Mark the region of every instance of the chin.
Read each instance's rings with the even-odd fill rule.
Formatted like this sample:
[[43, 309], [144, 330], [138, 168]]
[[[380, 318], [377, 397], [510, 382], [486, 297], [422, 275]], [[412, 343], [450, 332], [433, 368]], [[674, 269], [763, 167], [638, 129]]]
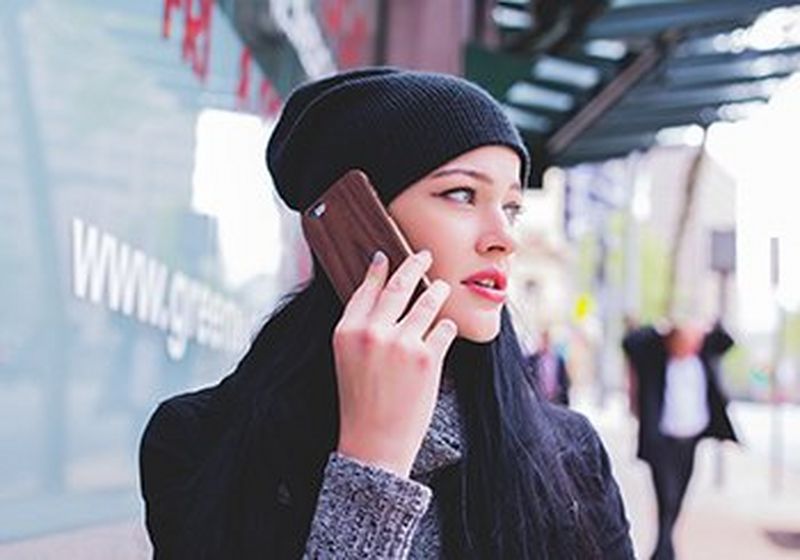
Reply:
[[469, 321], [457, 322], [458, 328], [458, 335], [462, 338], [475, 343], [488, 343], [494, 340], [498, 335], [500, 331], [500, 321], [498, 316], [497, 321]]

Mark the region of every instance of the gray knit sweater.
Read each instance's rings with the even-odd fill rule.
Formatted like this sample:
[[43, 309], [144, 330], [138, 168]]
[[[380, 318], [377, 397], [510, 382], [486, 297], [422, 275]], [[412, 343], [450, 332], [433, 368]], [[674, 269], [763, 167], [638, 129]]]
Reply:
[[361, 463], [336, 453], [331, 454], [327, 464], [314, 518], [306, 548], [306, 558], [319, 559], [326, 558], [423, 558], [428, 559], [441, 557], [439, 521], [434, 495], [427, 485], [433, 472], [460, 460], [462, 445], [457, 402], [454, 387], [445, 381], [442, 386], [429, 429], [425, 437], [412, 469], [411, 479], [402, 478], [382, 469]]

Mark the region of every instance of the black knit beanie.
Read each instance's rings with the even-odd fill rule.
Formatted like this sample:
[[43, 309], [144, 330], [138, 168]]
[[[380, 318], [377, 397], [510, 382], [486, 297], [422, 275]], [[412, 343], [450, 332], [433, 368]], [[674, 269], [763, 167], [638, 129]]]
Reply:
[[387, 204], [404, 189], [448, 161], [469, 150], [486, 145], [505, 145], [515, 150], [521, 159], [520, 184], [526, 185], [530, 162], [525, 145], [497, 102], [486, 92], [468, 81], [450, 75], [385, 68], [369, 68], [339, 74], [301, 86], [292, 93], [285, 105], [267, 148], [267, 163], [278, 192], [287, 205], [297, 210], [304, 210], [332, 183], [353, 167], [365, 171], [374, 184], [381, 199]]

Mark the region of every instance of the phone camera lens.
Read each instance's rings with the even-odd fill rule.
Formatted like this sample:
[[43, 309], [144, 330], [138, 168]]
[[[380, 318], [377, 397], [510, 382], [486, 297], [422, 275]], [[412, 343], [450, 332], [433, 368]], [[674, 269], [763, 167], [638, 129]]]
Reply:
[[315, 218], [321, 218], [321, 216], [325, 213], [326, 209], [326, 207], [325, 203], [320, 203], [312, 209], [312, 213]]

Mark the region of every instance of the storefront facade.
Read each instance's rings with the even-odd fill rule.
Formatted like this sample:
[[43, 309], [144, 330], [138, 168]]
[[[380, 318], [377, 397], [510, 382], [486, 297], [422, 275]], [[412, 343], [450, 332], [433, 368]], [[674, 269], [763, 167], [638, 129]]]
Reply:
[[309, 261], [292, 215], [275, 200], [262, 152], [283, 98], [306, 74], [367, 63], [372, 55], [375, 10], [361, 9], [368, 2], [273, 2], [277, 40], [272, 65], [263, 71], [237, 32], [224, 3], [176, 0], [13, 0], [0, 6], [0, 265], [0, 544], [141, 516], [137, 467], [138, 441], [147, 418], [159, 401], [174, 393], [213, 383], [232, 368], [275, 301], [309, 274]]

